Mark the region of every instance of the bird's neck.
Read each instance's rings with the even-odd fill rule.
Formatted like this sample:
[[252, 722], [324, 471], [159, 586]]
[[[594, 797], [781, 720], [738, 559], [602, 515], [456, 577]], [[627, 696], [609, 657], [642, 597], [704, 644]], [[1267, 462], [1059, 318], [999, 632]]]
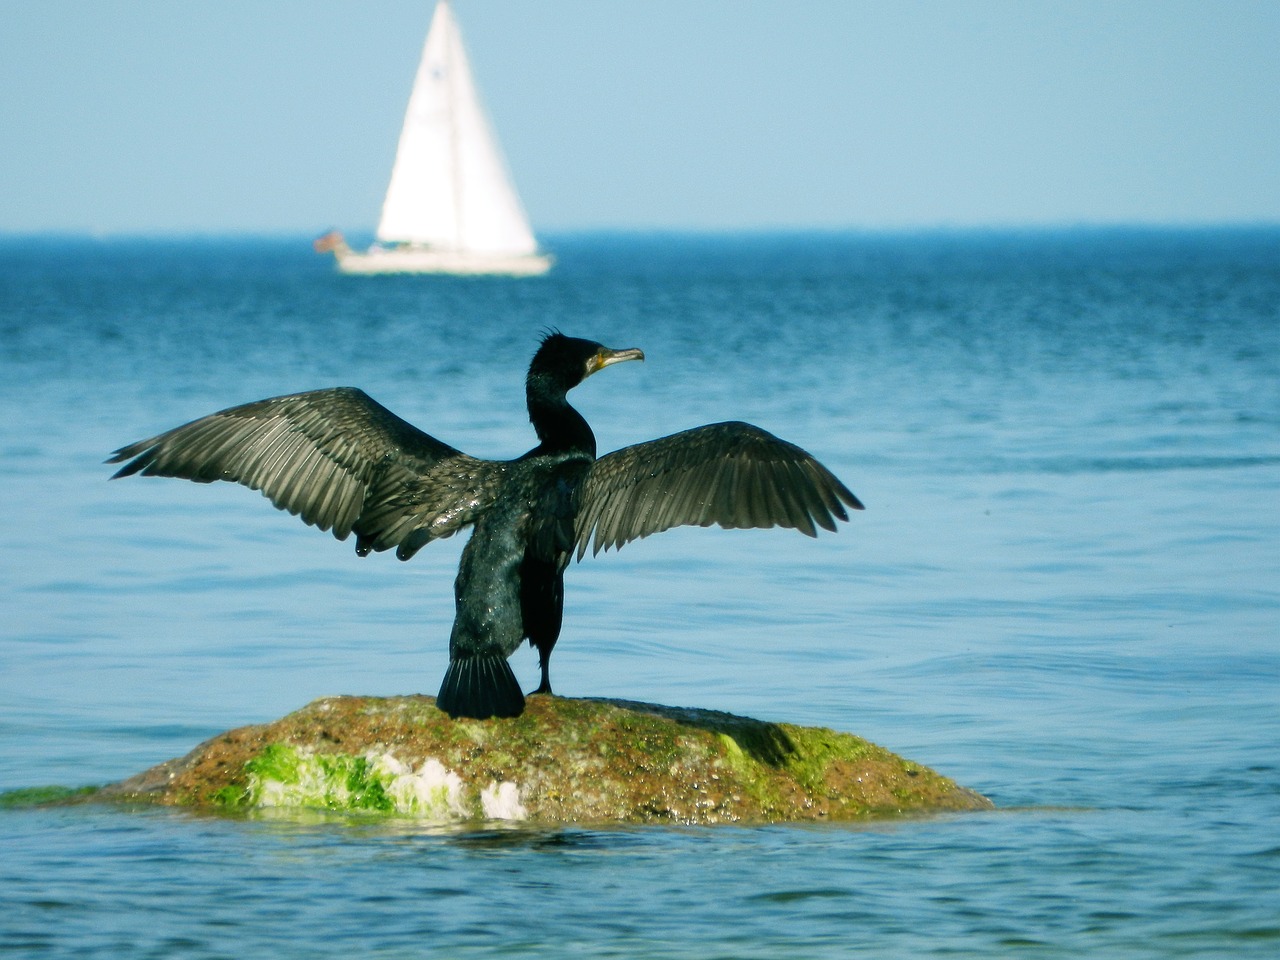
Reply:
[[538, 452], [545, 454], [572, 452], [589, 454], [593, 459], [596, 454], [596, 443], [594, 435], [585, 418], [568, 403], [564, 394], [546, 393], [530, 389], [527, 397], [530, 420], [540, 441]]

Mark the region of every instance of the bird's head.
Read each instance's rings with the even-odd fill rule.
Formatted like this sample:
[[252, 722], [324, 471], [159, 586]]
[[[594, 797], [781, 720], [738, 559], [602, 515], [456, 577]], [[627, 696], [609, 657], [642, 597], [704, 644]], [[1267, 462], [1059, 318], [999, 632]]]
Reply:
[[544, 389], [554, 392], [566, 392], [579, 384], [589, 376], [607, 366], [629, 360], [644, 360], [644, 354], [639, 348], [610, 349], [595, 341], [565, 336], [556, 330], [544, 337], [530, 364], [528, 378], [531, 385], [536, 382]]

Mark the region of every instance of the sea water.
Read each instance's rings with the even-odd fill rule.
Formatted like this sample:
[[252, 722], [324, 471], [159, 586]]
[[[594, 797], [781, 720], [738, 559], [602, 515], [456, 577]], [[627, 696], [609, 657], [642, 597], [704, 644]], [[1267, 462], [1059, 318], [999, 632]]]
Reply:
[[[855, 732], [989, 795], [995, 812], [851, 826], [457, 829], [291, 817], [238, 819], [92, 806], [0, 811], [0, 949], [13, 956], [351, 957], [1270, 957], [1280, 954], [1280, 232], [1262, 229], [920, 235], [586, 236], [552, 238], [559, 265], [546, 279], [345, 278], [298, 240], [7, 240], [0, 244], [0, 476], [6, 545], [0, 560], [0, 789], [109, 783], [184, 752], [223, 729], [276, 718], [322, 695], [434, 693], [444, 669], [460, 540], [432, 544], [407, 564], [384, 554], [365, 558], [239, 487], [142, 478], [111, 482], [103, 459], [117, 447], [235, 403], [317, 387], [354, 384], [431, 434], [476, 456], [512, 458], [535, 442], [523, 408], [524, 366], [546, 328], [646, 351], [646, 363], [614, 366], [573, 392], [605, 451], [717, 419], [748, 419], [812, 451], [868, 505], [837, 533], [810, 540], [791, 531], [673, 530], [569, 569], [565, 628], [551, 667], [558, 692], [703, 707]], [[512, 660], [525, 686], [537, 685], [536, 656], [525, 647]]]

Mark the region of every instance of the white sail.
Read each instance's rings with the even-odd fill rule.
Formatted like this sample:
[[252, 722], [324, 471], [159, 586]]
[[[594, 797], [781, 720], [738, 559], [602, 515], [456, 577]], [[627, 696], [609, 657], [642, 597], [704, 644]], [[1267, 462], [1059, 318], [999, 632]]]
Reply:
[[331, 246], [343, 271], [355, 273], [414, 272], [540, 274], [549, 270], [551, 259], [541, 255], [474, 83], [461, 35], [448, 0], [440, 0], [433, 16], [405, 116], [392, 173], [376, 234], [379, 243], [365, 253], [352, 252], [339, 242]]

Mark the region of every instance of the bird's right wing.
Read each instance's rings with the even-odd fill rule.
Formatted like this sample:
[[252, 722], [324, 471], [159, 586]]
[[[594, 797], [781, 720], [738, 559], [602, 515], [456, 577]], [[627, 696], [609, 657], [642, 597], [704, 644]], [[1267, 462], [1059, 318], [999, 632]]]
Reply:
[[816, 526], [835, 531], [835, 519], [848, 520], [845, 506], [861, 510], [862, 504], [828, 469], [802, 449], [748, 423], [728, 422], [703, 426], [615, 451], [594, 461], [583, 488], [576, 526], [577, 554], [581, 560], [593, 538], [592, 554], [680, 525], [718, 526], [730, 528], [790, 527], [816, 537]]
[[472, 521], [499, 479], [504, 465], [470, 457], [409, 424], [357, 388], [334, 388], [267, 399], [224, 410], [117, 450], [108, 463], [126, 463], [114, 477], [137, 474], [185, 478], [196, 482], [231, 481], [261, 491], [274, 505], [343, 540], [356, 531], [358, 552], [398, 547], [403, 560], [431, 539], [450, 535]]

